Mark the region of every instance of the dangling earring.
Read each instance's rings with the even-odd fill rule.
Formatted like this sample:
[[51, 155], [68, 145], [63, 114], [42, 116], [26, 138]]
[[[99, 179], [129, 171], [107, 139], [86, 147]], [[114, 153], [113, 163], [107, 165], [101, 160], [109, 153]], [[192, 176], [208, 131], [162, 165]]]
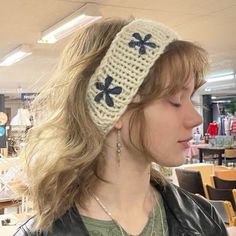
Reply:
[[120, 162], [121, 150], [122, 146], [121, 141], [121, 133], [120, 129], [117, 129], [117, 139], [116, 146], [117, 160], [119, 168], [120, 166]]

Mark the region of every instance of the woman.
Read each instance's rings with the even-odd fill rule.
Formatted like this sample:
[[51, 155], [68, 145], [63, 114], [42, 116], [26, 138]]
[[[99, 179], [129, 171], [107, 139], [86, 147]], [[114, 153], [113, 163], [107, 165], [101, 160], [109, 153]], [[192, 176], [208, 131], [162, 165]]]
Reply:
[[[45, 89], [41, 92], [34, 105], [40, 114], [41, 122], [30, 130], [26, 147], [23, 154], [27, 159], [28, 193], [33, 202], [36, 215], [22, 226], [15, 235], [66, 235], [70, 236], [79, 235], [115, 235], [119, 236], [130, 235], [199, 235], [216, 236], [227, 235], [224, 225], [214, 208], [204, 200], [184, 191], [169, 183], [152, 167], [151, 161], [163, 166], [178, 166], [184, 162], [183, 152], [192, 136], [192, 129], [199, 125], [202, 121], [191, 100], [192, 95], [204, 83], [203, 76], [207, 65], [206, 52], [201, 48], [189, 42], [179, 40], [177, 35], [174, 31], [159, 23], [140, 19], [135, 20], [107, 19], [94, 24], [81, 31], [66, 48], [56, 73]], [[45, 114], [39, 112], [40, 108]]]

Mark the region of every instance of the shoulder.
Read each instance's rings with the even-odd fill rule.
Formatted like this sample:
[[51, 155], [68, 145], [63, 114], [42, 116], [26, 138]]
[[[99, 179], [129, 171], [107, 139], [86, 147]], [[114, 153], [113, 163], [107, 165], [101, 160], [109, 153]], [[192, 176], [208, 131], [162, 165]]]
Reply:
[[205, 198], [199, 197], [184, 190], [170, 183], [166, 183], [164, 187], [157, 186], [157, 189], [161, 192], [164, 203], [167, 217], [169, 221], [168, 223], [173, 224], [169, 227], [176, 227], [175, 230], [179, 229], [183, 229], [193, 234], [200, 233], [200, 235], [208, 235], [206, 236], [214, 235], [223, 236], [227, 235], [227, 233], [223, 222], [221, 218], [218, 214], [215, 209]]
[[81, 236], [88, 236], [88, 233], [76, 208], [72, 207], [60, 218], [56, 220], [53, 224], [52, 231], [38, 231], [34, 230], [35, 218], [33, 217], [31, 218], [18, 228], [17, 232], [12, 236], [63, 236], [67, 235], [74, 236], [80, 235]]

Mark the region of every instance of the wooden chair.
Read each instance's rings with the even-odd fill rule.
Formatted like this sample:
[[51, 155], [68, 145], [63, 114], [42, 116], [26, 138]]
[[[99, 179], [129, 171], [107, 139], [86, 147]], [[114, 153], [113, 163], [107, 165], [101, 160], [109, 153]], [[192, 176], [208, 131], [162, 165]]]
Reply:
[[230, 168], [231, 167], [227, 167], [222, 165], [214, 165], [214, 171], [216, 171], [221, 170], [219, 171], [224, 170], [229, 170]]
[[218, 176], [211, 175], [212, 185], [213, 186], [217, 189], [236, 189], [236, 180], [224, 180], [217, 177]]
[[188, 191], [195, 194], [197, 193], [205, 197], [205, 194], [202, 180], [201, 175], [199, 171], [189, 170], [178, 168], [175, 169], [177, 178], [179, 183], [179, 186], [187, 191]]
[[236, 189], [231, 190], [229, 189], [216, 189], [208, 185], [206, 185], [207, 193], [208, 191], [208, 196], [209, 200], [215, 200], [230, 201], [235, 212], [236, 210]]
[[[213, 205], [223, 220], [226, 225], [227, 223], [227, 226], [236, 226], [236, 216], [232, 206], [231, 202], [227, 201], [217, 200], [210, 200], [205, 198], [205, 201], [206, 200]], [[196, 194], [197, 196], [202, 197], [204, 198], [204, 197], [198, 194]]]
[[214, 175], [214, 170], [215, 166], [213, 164], [205, 163], [196, 163], [198, 164], [184, 165], [179, 168], [181, 168], [189, 170], [193, 170], [198, 171], [200, 172], [203, 184], [207, 184], [211, 185], [210, 175]]
[[227, 214], [229, 217], [229, 226], [236, 226], [236, 215], [231, 203], [231, 202], [228, 201], [224, 201], [225, 208], [227, 212]]
[[236, 226], [236, 218], [232, 205], [230, 201], [213, 200], [209, 200], [209, 201], [215, 208], [222, 218], [225, 224], [227, 224], [229, 226]]
[[215, 170], [214, 175], [220, 178], [220, 179], [229, 180], [236, 180], [236, 168], [232, 168], [232, 169], [223, 170], [217, 169]]
[[229, 164], [227, 163], [232, 162], [235, 167], [236, 161], [236, 149], [225, 149], [224, 156], [224, 161], [227, 167], [228, 165]]

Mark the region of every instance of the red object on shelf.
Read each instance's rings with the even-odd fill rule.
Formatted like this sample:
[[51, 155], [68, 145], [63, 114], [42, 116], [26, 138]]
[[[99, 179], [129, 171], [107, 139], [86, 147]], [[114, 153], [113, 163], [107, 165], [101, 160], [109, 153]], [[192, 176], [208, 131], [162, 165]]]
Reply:
[[215, 122], [211, 123], [208, 125], [207, 133], [211, 135], [209, 136], [214, 136], [218, 135], [218, 124]]

